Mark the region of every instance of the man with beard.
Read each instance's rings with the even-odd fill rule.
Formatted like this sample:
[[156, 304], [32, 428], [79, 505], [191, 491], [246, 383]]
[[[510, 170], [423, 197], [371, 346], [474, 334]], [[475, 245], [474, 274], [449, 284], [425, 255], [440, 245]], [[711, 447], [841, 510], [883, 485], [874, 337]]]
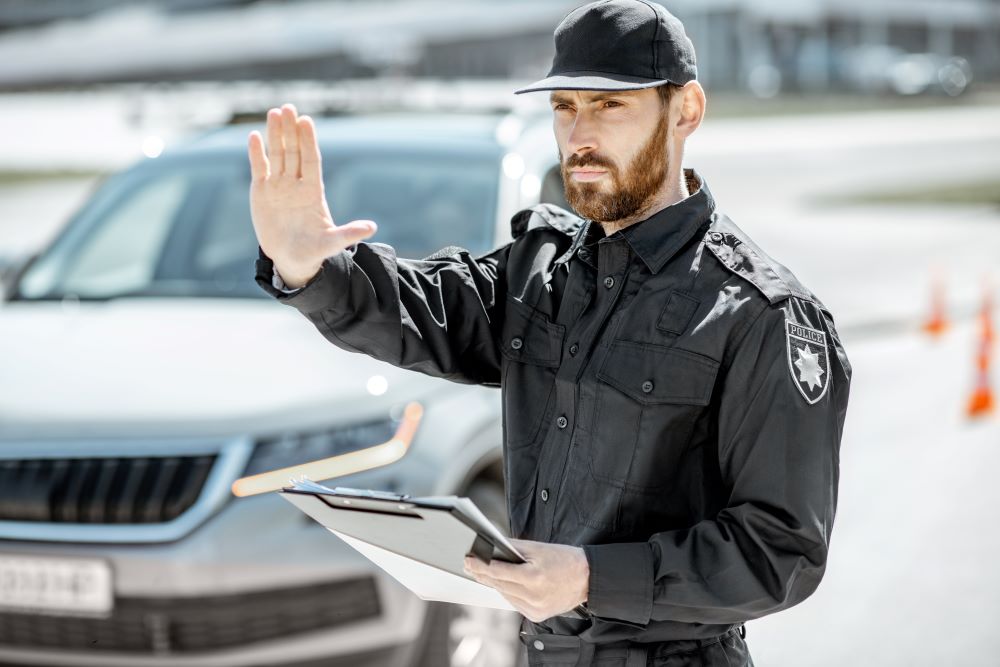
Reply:
[[[512, 220], [512, 241], [480, 257], [453, 246], [422, 260], [399, 259], [390, 245], [364, 242], [376, 228], [369, 220], [335, 226], [323, 198], [314, 125], [290, 105], [268, 112], [269, 164], [258, 132], [249, 138], [253, 222], [260, 244], [256, 282], [277, 299], [302, 311], [332, 344], [440, 378], [501, 387], [507, 501], [514, 544], [528, 559], [523, 565], [466, 558], [466, 571], [503, 594], [523, 615], [521, 636], [530, 665], [751, 665], [743, 622], [792, 607], [813, 593], [825, 572], [837, 497], [840, 446], [852, 370], [828, 309], [787, 268], [770, 257], [717, 208], [703, 177], [682, 165], [685, 140], [701, 125], [706, 97], [696, 78], [694, 50], [680, 23], [659, 4], [640, 0], [600, 0], [572, 11], [555, 30], [556, 55], [548, 77], [518, 92], [549, 91], [567, 201], [578, 215], [546, 203], [520, 212]], [[583, 603], [587, 618], [566, 614]]]

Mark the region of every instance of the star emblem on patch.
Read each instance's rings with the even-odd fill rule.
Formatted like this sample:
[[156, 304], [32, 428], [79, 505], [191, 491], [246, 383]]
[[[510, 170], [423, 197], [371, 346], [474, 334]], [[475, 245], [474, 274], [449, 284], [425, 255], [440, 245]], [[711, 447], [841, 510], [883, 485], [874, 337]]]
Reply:
[[788, 366], [797, 388], [809, 404], [814, 404], [820, 400], [826, 392], [829, 385], [829, 364], [827, 340], [825, 332], [798, 324], [786, 318], [786, 334]]

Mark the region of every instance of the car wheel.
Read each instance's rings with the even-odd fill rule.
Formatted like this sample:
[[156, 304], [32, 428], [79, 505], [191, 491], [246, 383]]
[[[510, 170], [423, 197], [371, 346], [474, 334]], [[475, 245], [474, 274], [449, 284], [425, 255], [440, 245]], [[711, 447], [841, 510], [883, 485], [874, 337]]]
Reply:
[[[521, 615], [515, 612], [482, 607], [429, 601], [424, 634], [424, 648], [417, 667], [514, 667], [520, 665], [519, 656], [521, 645], [517, 635], [520, 629]], [[506, 504], [502, 486], [491, 481], [476, 481], [464, 492], [503, 533], [507, 534]]]

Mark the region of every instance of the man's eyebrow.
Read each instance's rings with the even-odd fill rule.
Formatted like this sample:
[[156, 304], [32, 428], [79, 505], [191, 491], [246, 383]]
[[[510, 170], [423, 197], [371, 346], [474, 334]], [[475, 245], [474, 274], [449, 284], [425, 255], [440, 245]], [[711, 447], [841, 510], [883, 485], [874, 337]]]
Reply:
[[[585, 102], [593, 102], [605, 100], [611, 98], [622, 98], [630, 96], [624, 91], [608, 91], [604, 92], [597, 92], [591, 95]], [[550, 104], [563, 103], [572, 103], [574, 99], [564, 94], [556, 93], [550, 94]]]

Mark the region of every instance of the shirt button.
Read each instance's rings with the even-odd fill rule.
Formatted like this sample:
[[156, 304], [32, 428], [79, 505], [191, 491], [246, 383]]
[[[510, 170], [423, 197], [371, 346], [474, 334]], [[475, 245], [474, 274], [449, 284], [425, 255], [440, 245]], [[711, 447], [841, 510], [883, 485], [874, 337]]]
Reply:
[[578, 344], [575, 343], [570, 346], [569, 351], [569, 352], [571, 356], [575, 356], [578, 352], [579, 348]]
[[547, 502], [548, 498], [549, 498], [549, 494], [547, 489], [543, 489], [541, 492], [541, 497], [543, 501], [543, 502]]
[[608, 276], [604, 279], [604, 283], [605, 287], [609, 289], [613, 287], [615, 282], [613, 277], [612, 276]]
[[516, 350], [521, 348], [523, 344], [522, 338], [518, 337], [514, 337], [510, 343], [511, 348]]
[[721, 242], [723, 237], [721, 233], [717, 232], [713, 232], [711, 235], [711, 239], [715, 242]]
[[648, 393], [652, 391], [654, 384], [648, 380], [642, 383], [641, 388], [643, 392]]
[[544, 644], [541, 640], [536, 640], [533, 642], [533, 646], [535, 649], [540, 651], [544, 649]]
[[581, 259], [587, 259], [590, 255], [590, 251], [586, 248], [582, 247], [578, 250], [578, 254]]
[[557, 425], [560, 429], [564, 429], [568, 424], [568, 419], [564, 416], [560, 416], [557, 420]]

